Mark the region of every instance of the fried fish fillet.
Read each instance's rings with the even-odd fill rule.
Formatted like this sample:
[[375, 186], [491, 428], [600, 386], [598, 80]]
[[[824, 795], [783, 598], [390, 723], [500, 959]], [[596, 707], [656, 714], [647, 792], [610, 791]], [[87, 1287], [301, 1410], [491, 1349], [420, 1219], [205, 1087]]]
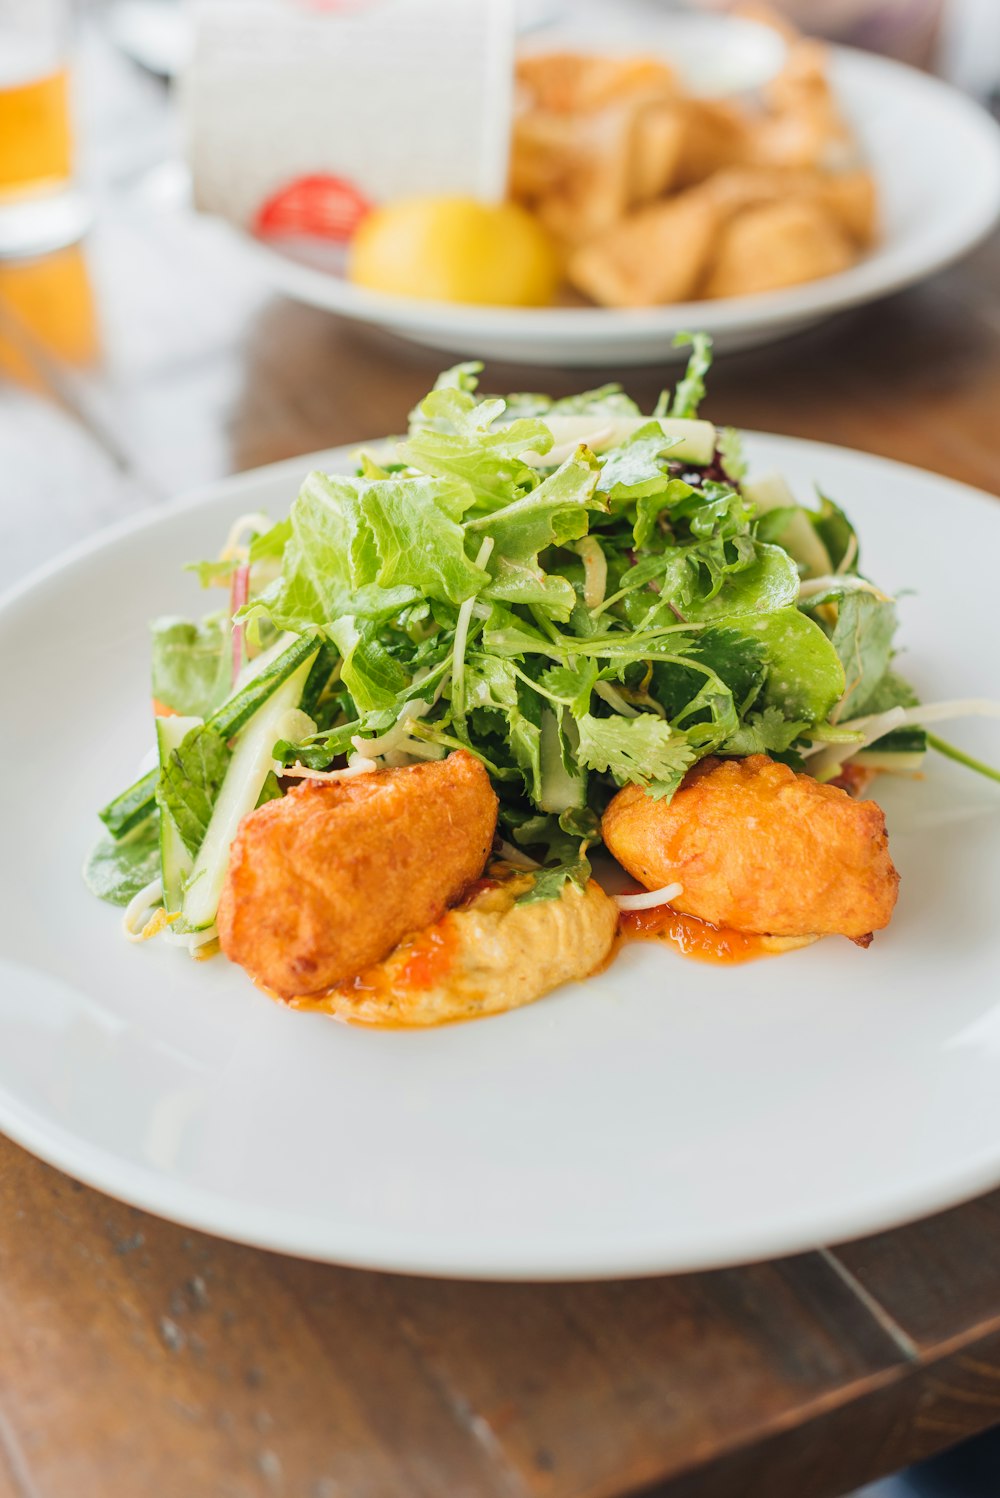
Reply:
[[739, 214], [724, 228], [715, 251], [715, 262], [702, 291], [709, 298], [732, 297], [770, 291], [825, 277], [846, 270], [856, 259], [855, 247], [833, 217], [818, 200], [802, 198], [766, 204]]
[[679, 881], [684, 892], [672, 903], [677, 910], [733, 930], [785, 937], [842, 934], [860, 942], [888, 924], [896, 901], [899, 877], [890, 859], [883, 812], [874, 802], [853, 800], [842, 790], [819, 782], [761, 754], [739, 760], [706, 759], [696, 766], [669, 804], [652, 800], [640, 786], [629, 785], [615, 796], [603, 816], [603, 837], [610, 851], [632, 875], [652, 890]]
[[702, 186], [646, 207], [626, 217], [578, 249], [569, 259], [567, 273], [572, 285], [599, 304], [614, 307], [640, 307], [686, 300], [695, 294], [699, 279], [709, 258], [721, 218], [720, 208]]
[[383, 959], [404, 937], [434, 923], [483, 871], [494, 836], [498, 802], [482, 763], [463, 750], [442, 761], [376, 772], [337, 782], [307, 782], [252, 812], [242, 823], [233, 844], [217, 919], [221, 949], [262, 984], [283, 997], [319, 992]]
[[413, 1027], [435, 1025], [494, 1014], [531, 1003], [561, 984], [587, 977], [607, 959], [613, 947], [618, 925], [617, 904], [591, 879], [582, 890], [570, 880], [554, 898], [519, 904], [517, 899], [530, 891], [534, 875], [492, 865], [488, 877], [461, 906], [448, 910], [439, 921], [403, 941], [385, 959], [347, 983], [335, 985], [320, 998], [295, 1000], [295, 1007], [317, 1009], [360, 1024]]

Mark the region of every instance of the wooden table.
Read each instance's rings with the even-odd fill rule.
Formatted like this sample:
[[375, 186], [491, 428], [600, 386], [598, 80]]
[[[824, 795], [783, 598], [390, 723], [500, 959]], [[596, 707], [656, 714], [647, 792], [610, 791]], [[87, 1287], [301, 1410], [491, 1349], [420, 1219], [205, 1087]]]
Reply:
[[[369, 1498], [600, 1498], [645, 1492], [680, 1498], [828, 1498], [1000, 1420], [1000, 1194], [865, 1242], [749, 1268], [641, 1282], [539, 1287], [433, 1282], [313, 1265], [192, 1234], [108, 1200], [0, 1141], [0, 1498]], [[397, 428], [438, 367], [438, 358], [273, 297], [219, 229], [163, 204], [167, 178], [148, 174], [169, 148], [171, 129], [158, 88], [99, 50], [89, 60], [101, 100], [91, 114], [102, 216], [84, 251], [30, 270], [0, 270], [0, 474], [0, 586], [98, 526], [226, 472]], [[926, 286], [774, 348], [725, 360], [714, 377], [709, 414], [733, 423], [856, 445], [996, 489], [1000, 439], [1000, 241]], [[491, 367], [491, 387], [573, 389], [580, 377], [561, 371]], [[626, 375], [629, 392], [650, 401], [661, 377], [651, 370]]]

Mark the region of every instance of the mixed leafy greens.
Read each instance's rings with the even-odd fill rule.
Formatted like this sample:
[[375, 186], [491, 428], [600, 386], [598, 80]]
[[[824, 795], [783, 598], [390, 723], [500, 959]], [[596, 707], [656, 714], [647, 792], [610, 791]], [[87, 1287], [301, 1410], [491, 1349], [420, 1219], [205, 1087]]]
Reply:
[[160, 620], [153, 628], [153, 697], [184, 720], [160, 736], [159, 765], [101, 812], [108, 831], [88, 869], [96, 893], [125, 903], [161, 863], [149, 900], [161, 900], [176, 932], [209, 932], [238, 818], [301, 774], [407, 764], [464, 747], [484, 761], [499, 796], [501, 837], [550, 869], [530, 896], [540, 899], [586, 871], [586, 849], [598, 841], [601, 812], [618, 787], [635, 781], [656, 798], [672, 797], [689, 768], [704, 756], [764, 753], [831, 779], [851, 757], [885, 768], [914, 768], [927, 746], [914, 694], [893, 668], [895, 604], [861, 574], [858, 538], [843, 512], [827, 497], [802, 507], [779, 478], [747, 480], [738, 438], [697, 417], [711, 354], [707, 338], [695, 336], [687, 373], [648, 417], [615, 385], [556, 402], [540, 395], [482, 398], [475, 363], [449, 369], [411, 415], [408, 436], [361, 453], [356, 475], [310, 473], [284, 520], [245, 516], [220, 559], [192, 564], [204, 583], [229, 589], [228, 605], [204, 621]]

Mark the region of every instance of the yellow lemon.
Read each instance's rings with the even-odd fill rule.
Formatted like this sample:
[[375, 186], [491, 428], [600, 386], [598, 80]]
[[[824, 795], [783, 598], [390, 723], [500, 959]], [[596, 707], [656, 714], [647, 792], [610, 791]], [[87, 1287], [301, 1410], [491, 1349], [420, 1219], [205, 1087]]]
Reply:
[[354, 282], [371, 289], [419, 299], [513, 306], [539, 306], [552, 302], [559, 280], [557, 257], [545, 232], [527, 210], [512, 204], [490, 205], [465, 197], [416, 197], [387, 204], [373, 211], [362, 222], [351, 244], [349, 275]]

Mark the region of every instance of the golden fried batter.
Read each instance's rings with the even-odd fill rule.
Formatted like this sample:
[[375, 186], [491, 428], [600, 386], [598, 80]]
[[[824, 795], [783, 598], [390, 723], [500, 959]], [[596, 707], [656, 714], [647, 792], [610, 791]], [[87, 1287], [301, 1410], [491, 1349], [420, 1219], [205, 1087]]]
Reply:
[[218, 914], [219, 941], [223, 951], [263, 985], [284, 997], [318, 992], [384, 958], [402, 938], [435, 922], [483, 871], [495, 831], [497, 799], [480, 761], [461, 750], [440, 761], [367, 774], [337, 782], [306, 782], [282, 798], [266, 803], [244, 819], [234, 841]]
[[517, 898], [530, 890], [534, 876], [503, 866], [491, 866], [489, 876], [464, 904], [447, 912], [438, 922], [403, 941], [387, 958], [348, 983], [338, 984], [322, 996], [295, 1001], [295, 1007], [322, 1010], [355, 1023], [397, 1027], [431, 1026], [494, 1014], [531, 1003], [561, 984], [587, 977], [610, 956], [619, 922], [616, 904], [592, 878], [582, 890], [569, 881], [557, 897], [519, 905]]
[[719, 926], [777, 936], [842, 934], [859, 941], [889, 924], [900, 880], [889, 856], [883, 811], [872, 802], [852, 800], [843, 790], [822, 784], [761, 754], [741, 760], [706, 759], [692, 770], [670, 803], [652, 800], [641, 787], [632, 784], [616, 794], [603, 816], [603, 835], [608, 848], [625, 868], [651, 890], [678, 881], [684, 888], [673, 907]]

